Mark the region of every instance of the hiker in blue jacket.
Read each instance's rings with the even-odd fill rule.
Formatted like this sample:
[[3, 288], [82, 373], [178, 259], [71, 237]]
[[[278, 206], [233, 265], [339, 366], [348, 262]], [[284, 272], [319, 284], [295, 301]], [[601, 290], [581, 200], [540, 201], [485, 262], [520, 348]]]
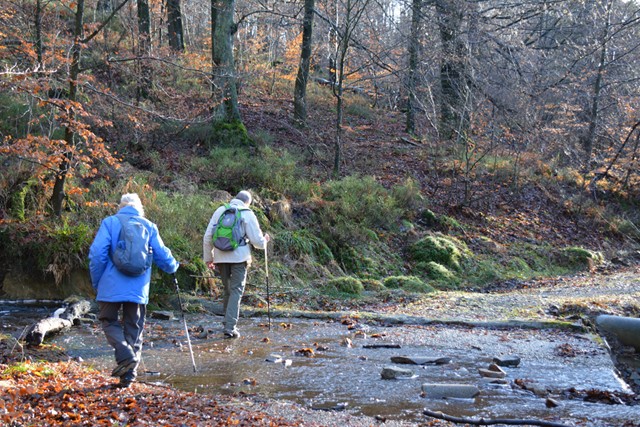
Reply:
[[[121, 272], [113, 262], [113, 255], [119, 240], [124, 221], [132, 221], [144, 227], [143, 233], [148, 240], [146, 244], [149, 249], [147, 254], [158, 267], [169, 274], [175, 273], [179, 265], [169, 249], [164, 244], [160, 236], [156, 225], [144, 217], [144, 210], [138, 194], [132, 193], [122, 195], [118, 213], [103, 220], [89, 251], [89, 266], [92, 284], [96, 292], [96, 300], [99, 306], [99, 319], [108, 342], [114, 348], [117, 365], [111, 375], [120, 378], [119, 386], [127, 387], [135, 380], [141, 355], [143, 330], [145, 322], [146, 306], [148, 304], [151, 273], [150, 265], [141, 275], [133, 276]], [[122, 322], [117, 318], [122, 310]]]

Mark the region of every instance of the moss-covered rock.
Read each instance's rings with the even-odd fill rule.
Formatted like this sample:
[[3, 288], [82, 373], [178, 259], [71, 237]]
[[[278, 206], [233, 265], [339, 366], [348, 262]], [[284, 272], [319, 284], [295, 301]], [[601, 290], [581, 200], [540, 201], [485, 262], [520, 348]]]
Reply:
[[400, 289], [404, 290], [408, 292], [421, 293], [428, 293], [436, 291], [433, 287], [428, 284], [423, 282], [419, 277], [413, 276], [391, 276], [383, 279], [383, 284], [386, 288], [393, 289]]
[[359, 279], [352, 276], [345, 276], [343, 277], [339, 277], [329, 280], [328, 285], [334, 287], [337, 291], [353, 295], [360, 295], [364, 291], [364, 287], [362, 283]]
[[434, 262], [452, 269], [459, 271], [461, 267], [461, 262], [465, 257], [469, 256], [470, 252], [465, 244], [456, 239], [439, 234], [433, 234], [425, 237], [419, 240], [410, 246], [409, 251], [413, 261], [425, 263]]
[[426, 209], [422, 211], [420, 216], [423, 223], [428, 227], [433, 227], [437, 225], [438, 223], [438, 219], [435, 213], [429, 209]]
[[426, 263], [421, 263], [420, 265], [430, 279], [437, 281], [450, 281], [455, 279], [456, 275], [445, 266], [434, 261], [430, 261]]
[[580, 270], [585, 269], [589, 269], [603, 262], [603, 256], [601, 253], [578, 247], [568, 247], [560, 250], [557, 258], [558, 264], [572, 269], [576, 269]]
[[219, 145], [228, 146], [245, 146], [252, 145], [252, 142], [249, 136], [246, 128], [242, 122], [238, 120], [228, 122], [220, 121], [214, 124], [213, 133], [213, 140], [217, 142]]
[[366, 279], [361, 279], [361, 282], [364, 287], [365, 291], [379, 292], [384, 290], [386, 288], [385, 287], [382, 283], [382, 281], [374, 279], [368, 278], [364, 278]]

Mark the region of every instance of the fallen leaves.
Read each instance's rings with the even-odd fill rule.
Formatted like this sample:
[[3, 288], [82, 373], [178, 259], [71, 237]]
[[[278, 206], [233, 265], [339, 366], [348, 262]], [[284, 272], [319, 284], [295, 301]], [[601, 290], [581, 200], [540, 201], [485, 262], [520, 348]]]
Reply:
[[75, 362], [52, 362], [25, 363], [18, 365], [0, 365], [0, 381], [3, 385], [0, 401], [0, 425], [36, 425], [59, 426], [70, 424], [77, 426], [147, 425], [158, 426], [195, 426], [264, 425], [293, 426], [299, 424], [240, 407], [232, 401], [232, 397], [207, 398], [193, 393], [187, 393], [156, 385], [135, 383], [129, 389], [117, 389], [115, 380]]

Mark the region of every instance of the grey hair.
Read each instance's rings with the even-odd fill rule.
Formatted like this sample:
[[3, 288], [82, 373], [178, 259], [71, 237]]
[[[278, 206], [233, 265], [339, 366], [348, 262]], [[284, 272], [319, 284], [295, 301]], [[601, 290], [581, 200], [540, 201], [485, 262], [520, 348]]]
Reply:
[[120, 209], [127, 206], [131, 206], [135, 208], [140, 212], [140, 216], [144, 216], [144, 209], [141, 201], [137, 193], [128, 193], [121, 196], [121, 200], [119, 206]]
[[246, 206], [250, 205], [252, 201], [252, 197], [249, 191], [243, 190], [242, 189], [235, 197], [235, 199], [241, 200]]

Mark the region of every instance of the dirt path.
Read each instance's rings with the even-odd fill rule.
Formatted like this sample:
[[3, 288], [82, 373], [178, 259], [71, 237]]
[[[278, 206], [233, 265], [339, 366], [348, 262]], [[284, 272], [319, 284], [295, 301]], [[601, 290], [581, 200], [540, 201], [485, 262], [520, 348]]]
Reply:
[[574, 318], [578, 314], [593, 315], [604, 313], [617, 315], [636, 316], [640, 313], [640, 266], [612, 273], [588, 273], [574, 276], [528, 282], [511, 287], [495, 290], [490, 293], [480, 293], [459, 291], [441, 292], [427, 296], [403, 306], [396, 305], [381, 308], [388, 314], [401, 314], [453, 321], [488, 321], [541, 320], [552, 321], [561, 318]]

